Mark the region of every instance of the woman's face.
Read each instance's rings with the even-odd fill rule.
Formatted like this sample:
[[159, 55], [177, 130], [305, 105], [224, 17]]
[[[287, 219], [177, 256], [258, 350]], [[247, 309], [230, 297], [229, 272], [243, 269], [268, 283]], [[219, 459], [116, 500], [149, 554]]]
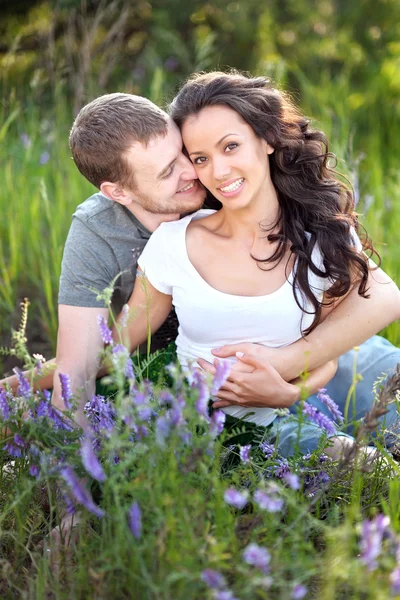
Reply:
[[265, 202], [265, 195], [272, 184], [270, 177], [268, 155], [274, 151], [265, 140], [258, 138], [251, 127], [240, 116], [237, 112], [226, 106], [212, 106], [203, 109], [198, 114], [189, 116], [182, 126], [182, 137], [189, 156], [194, 165], [201, 183], [225, 206], [234, 209], [243, 208], [253, 203], [259, 199]]

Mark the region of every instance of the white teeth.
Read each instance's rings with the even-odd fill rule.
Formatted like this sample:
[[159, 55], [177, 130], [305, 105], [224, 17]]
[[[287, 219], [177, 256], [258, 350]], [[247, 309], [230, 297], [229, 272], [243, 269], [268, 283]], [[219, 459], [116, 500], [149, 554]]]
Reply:
[[227, 193], [235, 191], [240, 187], [244, 180], [243, 178], [240, 179], [234, 182], [228, 186], [224, 187], [220, 187], [220, 190], [223, 192], [227, 192]]
[[181, 192], [185, 192], [189, 190], [194, 187], [194, 181], [191, 182], [185, 187], [177, 191], [179, 192], [177, 193]]

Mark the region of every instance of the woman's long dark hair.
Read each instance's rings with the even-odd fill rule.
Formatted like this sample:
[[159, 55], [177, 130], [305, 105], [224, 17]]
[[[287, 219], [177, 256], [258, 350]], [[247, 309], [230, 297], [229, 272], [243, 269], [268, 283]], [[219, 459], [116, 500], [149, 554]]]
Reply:
[[[302, 115], [287, 95], [273, 87], [271, 81], [264, 77], [247, 77], [236, 72], [228, 73], [214, 72], [194, 75], [188, 80], [170, 105], [170, 114], [180, 128], [188, 117], [209, 106], [222, 105], [233, 109], [251, 126], [257, 136], [267, 141], [274, 151], [269, 157], [271, 177], [277, 193], [280, 209], [277, 222], [265, 229], [269, 242], [277, 242], [277, 248], [271, 257], [257, 261], [274, 268], [284, 256], [289, 242], [291, 251], [297, 258], [293, 284], [294, 297], [299, 307], [305, 312], [304, 303], [300, 301], [298, 292], [311, 302], [315, 316], [312, 324], [303, 334], [309, 334], [320, 322], [322, 305], [313, 294], [308, 279], [308, 270], [323, 278], [332, 278], [334, 282], [327, 292], [327, 297], [332, 299], [344, 296], [354, 285], [358, 285], [358, 294], [367, 298], [368, 262], [366, 256], [355, 249], [351, 239], [350, 226], [359, 229], [352, 193], [328, 164], [334, 157], [328, 150], [328, 142], [324, 132], [311, 129], [309, 120]], [[324, 272], [312, 262], [312, 252], [317, 243], [323, 258]], [[372, 246], [365, 233], [363, 248], [373, 252]]]

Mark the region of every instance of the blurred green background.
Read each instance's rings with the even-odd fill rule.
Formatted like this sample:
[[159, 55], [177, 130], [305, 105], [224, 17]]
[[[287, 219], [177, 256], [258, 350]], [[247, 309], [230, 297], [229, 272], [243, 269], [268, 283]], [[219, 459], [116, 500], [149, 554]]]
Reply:
[[[11, 327], [18, 324], [18, 302], [27, 295], [32, 303], [29, 332], [32, 351], [43, 351], [47, 358], [54, 352], [57, 328], [57, 291], [62, 251], [74, 208], [94, 191], [73, 166], [68, 147], [68, 132], [75, 114], [84, 103], [105, 92], [122, 91], [145, 95], [161, 105], [169, 101], [185, 77], [194, 71], [230, 67], [271, 76], [281, 86], [290, 92], [316, 124], [325, 130], [331, 141], [331, 148], [338, 156], [338, 169], [348, 175], [354, 186], [361, 218], [382, 257], [383, 267], [396, 281], [400, 281], [400, 251], [398, 241], [400, 222], [400, 172], [397, 166], [400, 148], [400, 3], [396, 0], [360, 0], [352, 3], [342, 0], [250, 0], [234, 2], [177, 0], [151, 2], [119, 0], [99, 2], [68, 0], [40, 2], [16, 0], [12, 3], [0, 0], [1, 19], [0, 30], [0, 145], [1, 167], [0, 206], [0, 293], [1, 345], [9, 344]], [[384, 332], [394, 343], [400, 343], [400, 326], [395, 323]]]

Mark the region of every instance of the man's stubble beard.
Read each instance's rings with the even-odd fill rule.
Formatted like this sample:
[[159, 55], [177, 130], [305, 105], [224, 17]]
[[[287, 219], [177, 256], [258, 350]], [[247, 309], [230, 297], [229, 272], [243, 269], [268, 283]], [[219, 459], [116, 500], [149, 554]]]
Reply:
[[175, 201], [175, 197], [168, 202], [159, 203], [148, 196], [141, 194], [140, 199], [142, 208], [153, 214], [180, 214], [181, 216], [192, 213], [200, 209], [202, 206], [206, 197], [206, 193], [204, 189], [200, 189], [194, 198], [190, 201], [182, 199], [178, 202]]

